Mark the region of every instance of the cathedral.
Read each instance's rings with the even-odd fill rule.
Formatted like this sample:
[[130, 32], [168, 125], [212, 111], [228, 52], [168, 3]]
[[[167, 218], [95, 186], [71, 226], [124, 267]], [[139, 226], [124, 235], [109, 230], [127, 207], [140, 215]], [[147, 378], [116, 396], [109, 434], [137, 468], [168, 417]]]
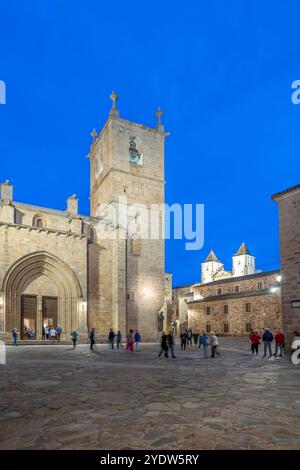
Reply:
[[[120, 330], [124, 335], [130, 329], [138, 329], [144, 341], [153, 341], [158, 339], [162, 309], [166, 304], [164, 240], [162, 236], [149, 239], [141, 237], [139, 233], [128, 233], [127, 227], [110, 216], [110, 212], [102, 209], [107, 206], [119, 212], [120, 198], [133, 208], [129, 217], [136, 221], [140, 217], [138, 206], [149, 212], [153, 210], [153, 204], [160, 205], [164, 203], [165, 186], [164, 173], [164, 142], [166, 134], [161, 121], [161, 110], [157, 111], [158, 122], [155, 129], [120, 118], [117, 106], [118, 97], [113, 91], [111, 95], [112, 107], [107, 120], [101, 132], [92, 131], [93, 140], [88, 157], [90, 161], [90, 216], [78, 213], [78, 200], [75, 194], [67, 198], [66, 210], [58, 210], [15, 201], [13, 197], [13, 185], [8, 181], [1, 183], [0, 190], [0, 331], [2, 337], [10, 336], [13, 328], [18, 328], [22, 340], [27, 330], [34, 331], [34, 339], [41, 340], [43, 325], [61, 325], [63, 339], [69, 340], [71, 331], [76, 330], [82, 340], [86, 340], [88, 332], [94, 327], [98, 339], [106, 340], [109, 329]], [[160, 223], [164, 216], [160, 209], [157, 219]]]

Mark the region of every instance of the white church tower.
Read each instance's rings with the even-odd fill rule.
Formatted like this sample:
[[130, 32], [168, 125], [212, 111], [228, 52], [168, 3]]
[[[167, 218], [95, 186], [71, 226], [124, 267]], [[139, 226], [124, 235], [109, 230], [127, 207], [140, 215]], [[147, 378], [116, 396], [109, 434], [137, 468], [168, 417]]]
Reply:
[[242, 276], [256, 273], [255, 264], [255, 257], [251, 255], [244, 242], [243, 242], [240, 247], [236, 254], [232, 258], [232, 273], [233, 277]]
[[205, 262], [201, 263], [201, 279], [203, 284], [211, 282], [213, 282], [213, 278], [216, 273], [224, 269], [224, 265], [217, 258], [212, 249], [206, 258]]

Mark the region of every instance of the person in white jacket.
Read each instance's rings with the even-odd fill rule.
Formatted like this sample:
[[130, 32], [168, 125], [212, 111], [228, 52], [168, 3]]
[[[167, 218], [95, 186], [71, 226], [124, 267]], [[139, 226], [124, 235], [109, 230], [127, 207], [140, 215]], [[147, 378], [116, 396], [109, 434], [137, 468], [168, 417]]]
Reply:
[[214, 358], [215, 358], [215, 354], [216, 355], [220, 356], [220, 354], [218, 350], [219, 342], [219, 341], [215, 333], [216, 332], [211, 332], [209, 336], [209, 343], [211, 346], [211, 357]]

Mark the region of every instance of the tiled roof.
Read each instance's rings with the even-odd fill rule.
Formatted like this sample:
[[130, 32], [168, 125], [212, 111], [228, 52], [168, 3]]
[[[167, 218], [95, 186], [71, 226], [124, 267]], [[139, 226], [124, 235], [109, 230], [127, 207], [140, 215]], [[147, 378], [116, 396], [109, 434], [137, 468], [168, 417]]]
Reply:
[[214, 252], [212, 251], [214, 250], [211, 250], [208, 255], [205, 261], [206, 262], [214, 261], [215, 262], [219, 262], [219, 261], [216, 256]]

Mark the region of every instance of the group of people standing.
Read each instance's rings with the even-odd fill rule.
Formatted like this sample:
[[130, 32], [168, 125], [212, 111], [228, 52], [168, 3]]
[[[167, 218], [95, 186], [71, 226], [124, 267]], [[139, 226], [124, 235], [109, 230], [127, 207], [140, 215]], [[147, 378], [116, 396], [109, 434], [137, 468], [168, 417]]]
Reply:
[[185, 351], [188, 346], [190, 350], [198, 350], [198, 349], [203, 351], [203, 357], [208, 359], [208, 346], [212, 347], [211, 348], [211, 356], [213, 359], [216, 355], [220, 355], [218, 350], [219, 342], [218, 338], [215, 332], [205, 333], [199, 334], [198, 332], [194, 332], [190, 329], [186, 329], [180, 334], [181, 346], [181, 350]]
[[[191, 329], [185, 331], [180, 335], [181, 343], [181, 350], [186, 350], [187, 344], [191, 349], [198, 350], [198, 349], [203, 351], [203, 357], [207, 359], [208, 357], [208, 346], [212, 347], [211, 348], [211, 356], [213, 359], [217, 355], [219, 356], [220, 354], [218, 350], [219, 342], [218, 338], [214, 332], [207, 334], [203, 332], [201, 335], [197, 333], [193, 333]], [[163, 331], [161, 338], [161, 349], [159, 353], [159, 357], [164, 353], [164, 357], [168, 357], [168, 351], [171, 350], [172, 358], [176, 358], [174, 348], [174, 339], [173, 335], [170, 330], [168, 334]]]
[[62, 327], [59, 325], [56, 326], [47, 324], [42, 327], [42, 339], [45, 340], [51, 340], [53, 344], [55, 340], [60, 341], [62, 332]]
[[[59, 325], [55, 326], [51, 326], [47, 324], [42, 326], [42, 340], [51, 340], [53, 344], [55, 340], [60, 341], [62, 332], [62, 327]], [[25, 327], [23, 332], [24, 336], [25, 337], [32, 340], [35, 339], [36, 334], [34, 329], [30, 329], [26, 327]], [[12, 331], [12, 344], [17, 347], [17, 344], [19, 336], [19, 332], [17, 328], [15, 327]]]
[[[265, 328], [262, 336], [256, 331], [252, 330], [249, 336], [251, 347], [252, 354], [258, 355], [259, 345], [263, 342], [264, 349], [264, 353], [263, 358], [267, 357], [267, 351], [269, 355], [269, 358], [273, 356], [278, 357], [282, 357], [284, 353], [285, 343], [285, 337], [283, 333], [278, 329], [274, 337], [272, 333], [269, 328]], [[275, 350], [272, 354], [272, 344], [275, 340]]]
[[[132, 352], [140, 352], [141, 336], [138, 330], [130, 329], [126, 339], [126, 350]], [[122, 334], [119, 329], [116, 334], [112, 328], [110, 328], [108, 336], [108, 343], [111, 349], [114, 350], [116, 345], [117, 349], [122, 349]], [[92, 328], [89, 334], [90, 350], [94, 349], [96, 342], [96, 333], [95, 328]], [[73, 347], [75, 348], [77, 343], [78, 334], [75, 330], [71, 334], [71, 339], [73, 343]]]

